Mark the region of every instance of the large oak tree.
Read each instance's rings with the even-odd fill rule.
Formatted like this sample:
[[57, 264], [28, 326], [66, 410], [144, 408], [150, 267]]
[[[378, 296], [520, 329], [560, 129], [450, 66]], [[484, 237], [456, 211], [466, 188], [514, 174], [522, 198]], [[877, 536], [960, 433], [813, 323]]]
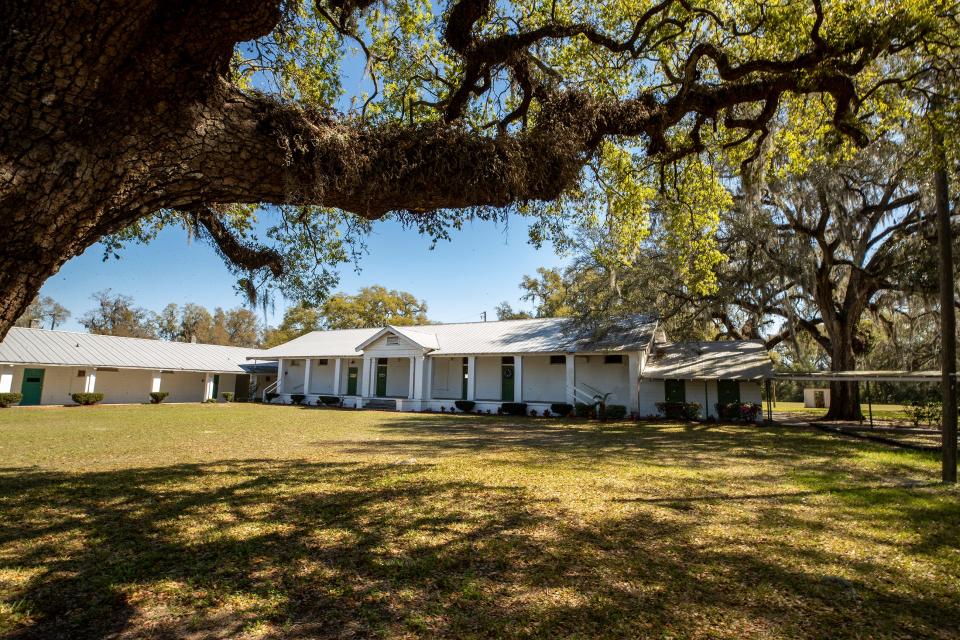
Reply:
[[[155, 0], [0, 1], [0, 83], [5, 93], [0, 105], [0, 337], [63, 263], [104, 237], [126, 232], [154, 216], [172, 212], [184, 217], [236, 266], [281, 277], [290, 266], [283, 253], [248, 241], [249, 220], [237, 205], [303, 205], [301, 221], [314, 214], [311, 206], [335, 208], [367, 220], [393, 213], [427, 230], [456, 218], [444, 211], [552, 200], [581, 181], [584, 167], [607, 140], [661, 163], [720, 146], [757, 143], [786, 96], [820, 96], [821, 118], [861, 145], [867, 141], [860, 99], [912, 72], [888, 60], [919, 43], [938, 40], [950, 4], [922, 2], [801, 1], [769, 4], [743, 1], [641, 0], [614, 3], [450, 0], [433, 16], [430, 2], [353, 0]], [[366, 59], [364, 90], [350, 106], [341, 81], [352, 46]]]

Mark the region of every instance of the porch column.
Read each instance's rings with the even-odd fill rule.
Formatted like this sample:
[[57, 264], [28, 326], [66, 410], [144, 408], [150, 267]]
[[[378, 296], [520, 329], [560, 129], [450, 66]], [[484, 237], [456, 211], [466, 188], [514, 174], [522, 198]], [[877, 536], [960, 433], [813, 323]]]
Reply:
[[412, 356], [409, 359], [408, 394], [406, 398], [413, 399], [416, 397], [416, 380], [417, 358]]
[[522, 387], [523, 379], [523, 371], [522, 367], [523, 357], [519, 355], [514, 357], [514, 393], [516, 402], [523, 402], [523, 396]]
[[467, 400], [473, 401], [475, 399], [476, 379], [476, 356], [467, 356]]
[[411, 364], [411, 371], [415, 372], [412, 380], [413, 384], [412, 399], [422, 400], [426, 397], [425, 392], [427, 387], [425, 374], [427, 367], [427, 358], [423, 356], [417, 356]]
[[0, 393], [10, 393], [12, 389], [13, 373], [13, 366], [4, 366], [0, 372]]
[[162, 378], [161, 377], [161, 371], [156, 371], [152, 373], [151, 392], [153, 393], [160, 392]]
[[213, 373], [206, 373], [204, 377], [204, 385], [203, 400], [205, 401], [212, 398], [213, 392]]
[[276, 393], [280, 394], [284, 393], [284, 361], [281, 357], [278, 361], [277, 382]]
[[433, 357], [424, 357], [423, 378], [423, 393], [422, 397], [427, 400], [432, 400], [432, 379]]
[[630, 395], [628, 401], [628, 412], [639, 413], [639, 384], [640, 362], [640, 353], [632, 353], [627, 355], [628, 373], [628, 388]]
[[363, 359], [363, 373], [361, 383], [361, 397], [370, 397], [370, 389], [371, 369], [374, 368], [372, 363], [374, 362], [373, 358], [365, 357]]
[[576, 405], [575, 388], [575, 354], [565, 354], [565, 384], [567, 401], [572, 404]]
[[308, 357], [305, 361], [304, 382], [303, 393], [305, 396], [309, 394], [310, 381], [312, 369], [312, 359]]
[[334, 358], [334, 370], [333, 395], [340, 396], [341, 380], [342, 369], [341, 366], [341, 358]]
[[91, 393], [95, 392], [96, 380], [96, 369], [92, 368], [86, 370], [84, 382], [84, 393]]

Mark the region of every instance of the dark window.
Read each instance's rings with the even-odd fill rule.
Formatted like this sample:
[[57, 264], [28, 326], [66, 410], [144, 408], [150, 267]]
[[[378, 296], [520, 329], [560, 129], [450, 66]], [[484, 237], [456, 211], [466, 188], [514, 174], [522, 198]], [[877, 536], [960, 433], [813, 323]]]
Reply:
[[97, 369], [97, 371], [102, 372], [118, 372], [118, 368], [107, 368], [101, 367]]
[[463, 357], [462, 359], [462, 363], [463, 365], [467, 365], [468, 363], [468, 357]]
[[667, 402], [685, 402], [685, 385], [684, 380], [664, 380], [665, 400]]
[[623, 355], [604, 355], [604, 364], [623, 364]]
[[327, 366], [328, 364], [328, 359], [319, 359], [318, 361], [318, 365], [321, 366]]
[[550, 365], [564, 365], [566, 362], [566, 357], [562, 355], [551, 355], [550, 358]]
[[718, 380], [717, 386], [718, 390], [718, 402], [722, 404], [740, 403], [740, 395], [739, 382], [735, 380]]
[[388, 363], [388, 359], [386, 358], [377, 358], [377, 364], [380, 365], [387, 365]]
[[78, 370], [77, 375], [77, 377], [85, 377], [86, 373], [85, 370]]
[[510, 365], [514, 364], [514, 360], [513, 356], [503, 356], [501, 360], [502, 364], [509, 365]]

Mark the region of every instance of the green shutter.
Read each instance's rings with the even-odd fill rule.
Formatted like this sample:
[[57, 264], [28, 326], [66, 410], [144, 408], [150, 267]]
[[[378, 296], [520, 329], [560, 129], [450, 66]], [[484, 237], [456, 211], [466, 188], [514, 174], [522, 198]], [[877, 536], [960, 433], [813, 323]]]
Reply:
[[685, 380], [664, 380], [665, 400], [667, 402], [685, 402]]

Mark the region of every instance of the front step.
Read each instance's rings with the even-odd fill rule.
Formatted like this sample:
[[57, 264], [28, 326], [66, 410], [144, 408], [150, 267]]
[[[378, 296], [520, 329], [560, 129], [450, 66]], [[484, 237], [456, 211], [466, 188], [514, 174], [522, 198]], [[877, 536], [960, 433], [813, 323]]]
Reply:
[[363, 401], [363, 409], [372, 409], [393, 411], [397, 411], [397, 404], [395, 400], [391, 399], [369, 399]]

